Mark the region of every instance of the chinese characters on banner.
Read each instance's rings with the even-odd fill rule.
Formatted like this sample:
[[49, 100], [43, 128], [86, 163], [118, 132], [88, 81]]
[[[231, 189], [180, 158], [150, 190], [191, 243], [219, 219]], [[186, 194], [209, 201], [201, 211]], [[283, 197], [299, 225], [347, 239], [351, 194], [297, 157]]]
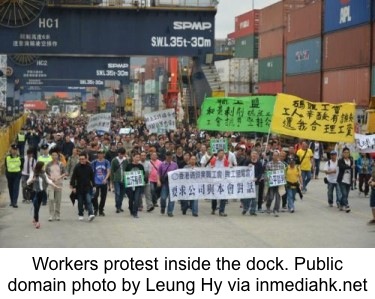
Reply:
[[111, 118], [111, 113], [99, 113], [101, 114], [97, 114], [90, 116], [87, 127], [87, 132], [98, 131], [110, 132]]
[[221, 138], [223, 139], [211, 139], [210, 141], [210, 145], [211, 153], [214, 154], [218, 152], [218, 151], [222, 149], [223, 150], [227, 153], [228, 151], [228, 141], [229, 140]]
[[193, 169], [181, 169], [174, 171], [168, 173], [170, 200], [174, 201], [181, 200], [192, 200], [215, 199], [229, 199], [252, 198], [256, 198], [254, 178], [254, 170], [252, 165], [248, 167], [239, 167], [216, 169], [199, 168]]
[[139, 170], [134, 170], [136, 171], [132, 171], [124, 172], [124, 179], [125, 187], [128, 188], [134, 188], [140, 186], [144, 186], [144, 178], [143, 171]]
[[275, 170], [271, 171], [267, 171], [266, 174], [268, 181], [268, 186], [270, 187], [274, 187], [284, 185], [286, 184], [285, 173], [285, 171], [283, 170]]
[[259, 132], [268, 133], [271, 122], [276, 98], [275, 96], [250, 96], [252, 97], [226, 98], [208, 98], [204, 100], [201, 109], [201, 115], [198, 120], [198, 128], [201, 130], [208, 130], [244, 132]]
[[173, 109], [167, 109], [165, 110], [148, 113], [144, 116], [147, 128], [151, 133], [164, 133], [167, 131], [172, 130], [176, 130], [176, 119], [175, 110]]
[[275, 106], [275, 112], [272, 121], [271, 128], [272, 132], [306, 139], [331, 142], [354, 142], [354, 129], [355, 105], [350, 103], [338, 104], [318, 103], [310, 102], [294, 96], [285, 94], [278, 94]]
[[359, 152], [364, 153], [371, 153], [375, 152], [375, 134], [371, 135], [367, 135], [355, 134], [355, 138], [356, 146]]

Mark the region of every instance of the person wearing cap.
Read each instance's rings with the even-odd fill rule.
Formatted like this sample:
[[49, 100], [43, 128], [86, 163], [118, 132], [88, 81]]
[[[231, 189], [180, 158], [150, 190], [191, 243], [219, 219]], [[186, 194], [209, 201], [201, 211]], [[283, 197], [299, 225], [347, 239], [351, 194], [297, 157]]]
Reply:
[[45, 171], [48, 177], [58, 187], [52, 187], [47, 190], [48, 201], [49, 207], [49, 221], [57, 220], [58, 222], [60, 219], [60, 210], [62, 195], [62, 191], [61, 189], [63, 185], [63, 180], [67, 175], [65, 168], [62, 162], [59, 161], [59, 156], [58, 149], [52, 149], [50, 152], [52, 160], [51, 162], [47, 163], [46, 168], [45, 166]]
[[[161, 214], [165, 214], [165, 211], [167, 207], [167, 214], [169, 217], [173, 217], [173, 214], [175, 202], [170, 200], [169, 195], [169, 190], [168, 173], [170, 172], [178, 169], [178, 167], [177, 163], [172, 160], [172, 152], [168, 151], [167, 153], [166, 151], [166, 157], [165, 161], [160, 164], [158, 171], [157, 182], [157, 186], [162, 189], [161, 190], [161, 195], [160, 199], [161, 205]], [[167, 203], [167, 198], [168, 200], [168, 206]]]
[[123, 212], [122, 205], [125, 194], [124, 176], [124, 172], [128, 163], [128, 162], [125, 156], [126, 152], [125, 148], [119, 148], [118, 151], [118, 156], [112, 160], [111, 165], [111, 171], [110, 178], [113, 183], [115, 192], [115, 203], [116, 213], [118, 213]]
[[[49, 145], [45, 143], [41, 145], [41, 152], [37, 160], [37, 162], [43, 162], [44, 168], [43, 170], [45, 170], [46, 165], [53, 160], [52, 159], [51, 155], [49, 155]], [[45, 193], [45, 196], [43, 195], [42, 205], [46, 205], [47, 203], [47, 193]]]
[[[97, 150], [98, 158], [90, 163], [92, 167], [94, 172], [94, 178], [96, 189], [94, 196], [92, 201], [94, 209], [94, 215], [97, 216], [99, 211], [99, 216], [105, 216], [104, 211], [108, 188], [108, 180], [110, 176], [111, 170], [111, 165], [109, 161], [104, 158], [105, 154], [104, 149]], [[98, 202], [99, 192], [100, 194], [100, 202], [98, 206]]]
[[295, 204], [294, 206], [295, 198], [296, 194], [299, 187], [302, 186], [302, 178], [301, 173], [299, 168], [296, 164], [296, 159], [292, 158], [290, 160], [289, 158], [289, 163], [286, 167], [285, 176], [286, 176], [286, 180], [287, 204], [288, 210], [290, 213], [294, 213], [295, 209]]
[[333, 193], [335, 189], [336, 195], [336, 204], [338, 208], [340, 205], [340, 198], [341, 194], [340, 189], [337, 183], [338, 170], [337, 161], [337, 152], [333, 150], [333, 151], [330, 152], [330, 160], [327, 161], [324, 167], [324, 171], [326, 175], [327, 188], [328, 204], [331, 207], [333, 207]]
[[14, 208], [18, 208], [17, 204], [18, 200], [20, 184], [21, 176], [21, 171], [23, 167], [24, 161], [23, 157], [19, 156], [18, 152], [18, 148], [16, 144], [12, 144], [10, 150], [10, 154], [6, 156], [5, 161], [5, 172], [7, 180], [10, 199], [10, 205]]

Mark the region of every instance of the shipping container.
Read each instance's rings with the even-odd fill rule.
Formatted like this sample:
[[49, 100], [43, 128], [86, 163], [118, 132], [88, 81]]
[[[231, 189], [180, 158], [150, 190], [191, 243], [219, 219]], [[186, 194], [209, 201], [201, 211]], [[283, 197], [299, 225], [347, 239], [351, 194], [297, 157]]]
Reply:
[[258, 57], [261, 58], [265, 58], [267, 57], [283, 55], [284, 53], [284, 30], [281, 28], [273, 30], [260, 34], [259, 37], [259, 52]]
[[235, 47], [234, 56], [240, 58], [257, 58], [258, 56], [258, 44], [259, 40], [258, 39], [258, 35], [251, 35], [243, 37], [242, 37], [235, 40]]
[[373, 64], [372, 69], [372, 75], [371, 90], [371, 96], [375, 97], [375, 67]]
[[282, 81], [283, 75], [283, 57], [281, 56], [275, 56], [277, 57], [272, 57], [263, 59], [259, 59], [259, 82], [274, 81]]
[[284, 27], [287, 18], [287, 14], [294, 10], [299, 9], [305, 6], [305, 0], [283, 0], [267, 7], [263, 8], [259, 13], [259, 33], [264, 32], [282, 27]]
[[86, 103], [86, 112], [91, 113], [96, 113], [98, 108], [98, 101], [95, 99], [89, 99]]
[[283, 92], [283, 85], [282, 81], [275, 81], [273, 82], [261, 82], [257, 84], [257, 93], [262, 94], [274, 94]]
[[331, 0], [325, 1], [324, 10], [324, 32], [329, 32], [343, 29], [370, 22], [371, 18], [371, 10], [372, 0]]
[[321, 67], [321, 40], [320, 36], [315, 38], [287, 44], [286, 67], [286, 75], [296, 74], [300, 74], [320, 71]]
[[322, 0], [318, 0], [300, 9], [292, 11], [287, 15], [287, 21], [285, 33], [286, 42], [290, 42], [315, 36], [320, 35], [322, 31]]
[[142, 97], [142, 101], [143, 107], [157, 107], [159, 102], [159, 95], [157, 94], [144, 94]]
[[249, 94], [251, 91], [251, 86], [250, 82], [245, 82], [247, 83], [241, 82], [222, 82], [221, 84], [222, 90], [223, 88], [227, 97], [230, 94]]
[[215, 54], [232, 54], [234, 50], [234, 39], [233, 41], [228, 39], [216, 39], [215, 42]]
[[149, 94], [154, 94], [159, 92], [159, 85], [157, 81], [153, 79], [151, 81], [151, 79], [149, 80], [145, 80], [144, 89], [144, 93]]
[[25, 101], [24, 104], [24, 109], [38, 111], [43, 111], [47, 110], [47, 103], [45, 101], [41, 101], [38, 100], [34, 101]]
[[248, 12], [247, 12], [236, 17], [235, 18], [235, 30], [232, 35], [235, 39], [251, 35], [258, 33], [259, 29], [259, 10], [253, 10]]
[[323, 72], [323, 102], [333, 103], [354, 102], [361, 107], [368, 107], [370, 96], [370, 67], [365, 68], [347, 69], [341, 70]]
[[297, 96], [304, 99], [315, 102], [320, 102], [321, 96], [321, 72], [316, 73], [306, 74], [291, 76], [286, 76], [285, 81], [284, 89], [285, 93]]
[[250, 82], [252, 81], [254, 65], [254, 59], [240, 58], [233, 58], [231, 59], [223, 60], [215, 62], [215, 66], [218, 73], [222, 82]]
[[362, 26], [330, 33], [324, 36], [323, 47], [323, 69], [328, 70], [337, 68], [366, 66], [370, 65], [371, 54], [370, 43], [371, 34], [370, 25], [367, 24]]

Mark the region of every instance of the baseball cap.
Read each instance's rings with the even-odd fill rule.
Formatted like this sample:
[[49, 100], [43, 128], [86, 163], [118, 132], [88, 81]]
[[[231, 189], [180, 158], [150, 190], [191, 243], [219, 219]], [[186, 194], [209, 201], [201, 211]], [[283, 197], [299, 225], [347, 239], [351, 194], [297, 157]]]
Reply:
[[48, 144], [42, 144], [41, 146], [41, 150], [42, 148], [44, 150], [49, 148]]
[[337, 152], [333, 150], [329, 153], [332, 155], [337, 155]]
[[17, 145], [16, 144], [12, 144], [11, 147], [13, 149], [18, 149]]

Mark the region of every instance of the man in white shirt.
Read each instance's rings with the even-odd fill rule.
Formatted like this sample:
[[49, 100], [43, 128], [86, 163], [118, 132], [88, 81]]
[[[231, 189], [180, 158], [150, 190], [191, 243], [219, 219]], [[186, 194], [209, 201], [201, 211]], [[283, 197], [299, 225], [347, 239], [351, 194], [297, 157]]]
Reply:
[[328, 190], [327, 194], [328, 196], [328, 203], [330, 207], [333, 207], [333, 191], [336, 190], [336, 205], [339, 207], [341, 193], [337, 183], [338, 168], [337, 163], [337, 152], [335, 151], [331, 151], [330, 154], [330, 160], [327, 161], [324, 168], [324, 171], [326, 175], [327, 186]]

